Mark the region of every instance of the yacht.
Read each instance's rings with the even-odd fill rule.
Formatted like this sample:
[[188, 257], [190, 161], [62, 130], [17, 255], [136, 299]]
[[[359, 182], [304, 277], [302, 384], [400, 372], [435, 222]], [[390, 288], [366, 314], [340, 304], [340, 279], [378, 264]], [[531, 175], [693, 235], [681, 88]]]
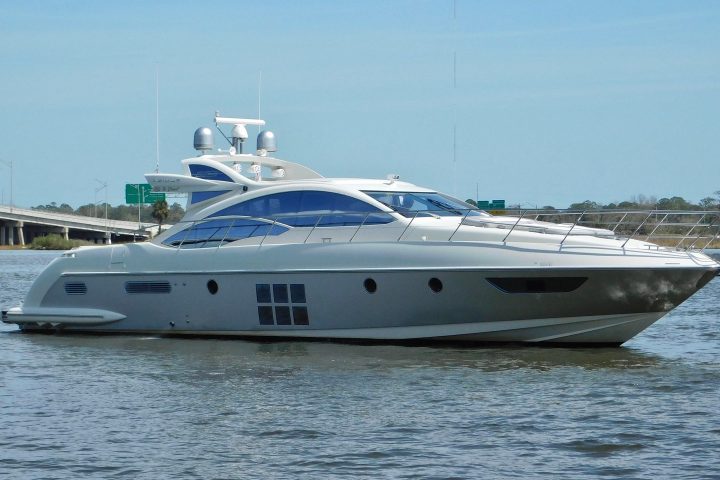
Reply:
[[402, 181], [395, 174], [381, 179], [325, 178], [306, 166], [276, 158], [276, 135], [266, 130], [259, 133], [256, 153], [242, 153], [248, 125], [264, 126], [263, 120], [215, 116], [217, 129], [231, 129], [227, 151], [215, 150], [211, 128], [196, 129], [194, 143], [199, 155], [182, 161], [184, 174], [151, 173], [145, 176], [155, 191], [188, 194], [185, 218], [148, 242], [72, 249], [53, 261], [34, 282], [22, 305], [3, 312], [3, 322], [17, 324], [23, 332], [63, 332], [331, 339], [361, 341], [521, 342], [552, 344], [620, 345], [651, 325], [708, 283], [719, 271], [720, 265], [700, 250], [665, 248], [645, 240], [618, 236], [613, 229], [546, 222], [528, 218], [491, 215], [441, 192]]

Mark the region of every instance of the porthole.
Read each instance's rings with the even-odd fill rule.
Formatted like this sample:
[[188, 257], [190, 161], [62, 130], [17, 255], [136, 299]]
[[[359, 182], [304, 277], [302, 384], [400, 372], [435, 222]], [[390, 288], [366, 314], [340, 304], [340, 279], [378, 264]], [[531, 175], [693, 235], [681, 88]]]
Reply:
[[367, 292], [371, 293], [375, 293], [377, 289], [377, 283], [371, 278], [367, 278], [364, 282], [364, 286]]
[[218, 291], [219, 287], [216, 281], [214, 280], [209, 280], [207, 283], [207, 288], [210, 293], [210, 294], [215, 295]]
[[438, 293], [443, 289], [443, 285], [441, 281], [437, 278], [433, 277], [428, 281], [428, 285], [431, 290], [436, 293]]

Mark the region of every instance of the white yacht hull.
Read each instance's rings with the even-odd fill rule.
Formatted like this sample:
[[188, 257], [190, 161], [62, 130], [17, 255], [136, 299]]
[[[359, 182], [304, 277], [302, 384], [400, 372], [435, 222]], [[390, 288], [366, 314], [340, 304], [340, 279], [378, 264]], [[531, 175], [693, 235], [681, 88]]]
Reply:
[[[33, 287], [24, 306], [7, 311], [4, 321], [18, 324], [23, 331], [49, 331], [288, 338], [312, 338], [379, 341], [514, 342], [620, 345], [653, 323], [700, 288], [716, 274], [717, 263], [702, 264], [699, 258], [679, 264], [677, 255], [662, 264], [654, 254], [652, 268], [637, 258], [638, 268], [620, 267], [609, 255], [604, 266], [584, 267], [574, 266], [583, 255], [569, 254], [553, 259], [558, 266], [477, 266], [495, 261], [508, 264], [507, 259], [495, 259], [505, 250], [473, 245], [425, 248], [394, 244], [368, 244], [350, 249], [351, 244], [228, 248], [218, 250], [212, 262], [192, 251], [171, 251], [166, 255], [154, 253], [155, 262], [141, 273], [133, 266], [143, 264], [147, 244], [77, 252], [78, 258], [65, 258], [50, 266]], [[449, 263], [448, 258], [436, 260], [439, 255], [455, 256], [457, 249], [468, 264], [444, 269], [431, 263]], [[277, 271], [251, 269], [253, 262], [268, 262], [264, 255], [273, 256]], [[304, 263], [318, 265], [322, 257], [339, 268], [329, 269], [302, 268]], [[397, 268], [393, 259], [399, 256], [414, 268]], [[545, 254], [535, 250], [533, 257], [541, 260]]]

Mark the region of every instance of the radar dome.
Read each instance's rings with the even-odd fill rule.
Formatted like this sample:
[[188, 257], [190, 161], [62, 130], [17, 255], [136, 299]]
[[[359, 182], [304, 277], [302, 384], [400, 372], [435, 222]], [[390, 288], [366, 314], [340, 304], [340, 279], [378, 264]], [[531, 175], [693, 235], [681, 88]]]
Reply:
[[199, 151], [208, 151], [213, 149], [214, 142], [213, 141], [213, 134], [211, 129], [207, 127], [200, 127], [195, 131], [194, 136], [194, 148]]
[[265, 130], [259, 133], [257, 137], [257, 150], [263, 150], [267, 152], [273, 152], [277, 151], [277, 147], [275, 134], [271, 131]]

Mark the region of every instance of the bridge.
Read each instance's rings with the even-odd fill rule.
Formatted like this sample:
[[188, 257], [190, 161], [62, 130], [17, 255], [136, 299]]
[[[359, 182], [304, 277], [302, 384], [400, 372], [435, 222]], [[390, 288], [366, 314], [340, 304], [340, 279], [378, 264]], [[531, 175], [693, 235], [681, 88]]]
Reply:
[[107, 244], [117, 242], [142, 241], [151, 237], [157, 233], [158, 228], [157, 224], [140, 224], [136, 222], [123, 221], [44, 211], [40, 210], [25, 209], [6, 205], [0, 205], [0, 245], [18, 245], [22, 246], [32, 241], [36, 237], [51, 234], [57, 234], [67, 239], [78, 239], [100, 244]]

